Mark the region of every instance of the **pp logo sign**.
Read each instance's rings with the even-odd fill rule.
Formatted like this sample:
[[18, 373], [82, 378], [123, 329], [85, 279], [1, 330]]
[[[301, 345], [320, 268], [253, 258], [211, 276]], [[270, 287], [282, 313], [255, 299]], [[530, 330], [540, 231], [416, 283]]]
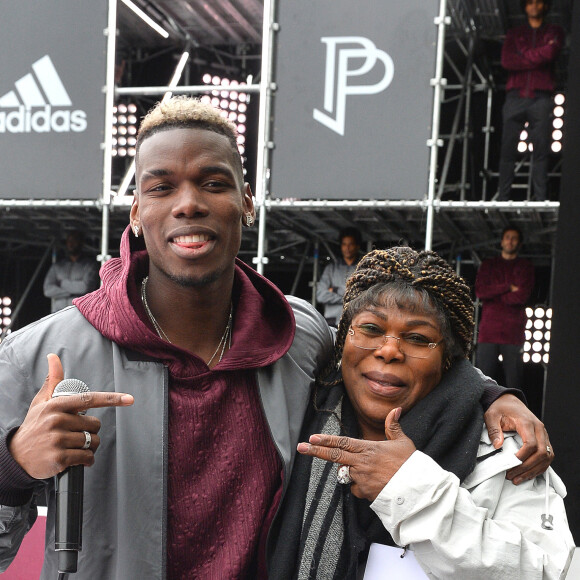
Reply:
[[[344, 135], [345, 125], [346, 101], [347, 95], [367, 95], [376, 94], [386, 89], [392, 81], [394, 74], [394, 65], [392, 59], [386, 52], [376, 48], [375, 44], [367, 38], [355, 36], [341, 36], [339, 37], [322, 37], [320, 41], [326, 45], [326, 61], [324, 103], [324, 112], [317, 109], [312, 110], [314, 119], [340, 135]], [[357, 84], [351, 81], [357, 77], [362, 77], [373, 70], [379, 61], [384, 71], [383, 78], [374, 84]], [[351, 68], [351, 63], [355, 60], [362, 63], [356, 68]]]

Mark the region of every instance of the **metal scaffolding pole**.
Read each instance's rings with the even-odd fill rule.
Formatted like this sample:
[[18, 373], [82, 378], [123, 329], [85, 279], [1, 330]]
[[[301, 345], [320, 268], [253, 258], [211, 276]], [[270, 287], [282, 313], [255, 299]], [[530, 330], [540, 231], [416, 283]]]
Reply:
[[256, 202], [259, 220], [257, 256], [253, 259], [258, 273], [264, 274], [264, 265], [269, 261], [265, 255], [266, 235], [266, 219], [267, 213], [265, 204], [269, 191], [271, 136], [271, 108], [272, 92], [276, 89], [273, 81], [274, 55], [273, 45], [274, 35], [280, 26], [275, 22], [276, 6], [275, 0], [264, 0], [260, 94], [256, 179]]
[[109, 212], [111, 200], [112, 178], [112, 139], [113, 113], [115, 89], [115, 72], [117, 20], [117, 0], [109, 0], [108, 11], [107, 40], [106, 83], [104, 88], [105, 98], [105, 119], [103, 153], [104, 157], [102, 193], [101, 197], [102, 211], [101, 251], [98, 259], [102, 264], [110, 258], [109, 251]]
[[485, 201], [487, 196], [487, 189], [489, 177], [489, 155], [491, 134], [494, 130], [491, 124], [493, 97], [493, 87], [490, 79], [488, 83], [487, 91], [486, 110], [486, 126], [481, 130], [485, 133], [484, 144], [483, 174], [482, 187], [482, 200]]
[[438, 149], [442, 144], [442, 141], [439, 136], [440, 123], [442, 90], [447, 81], [442, 77], [445, 45], [445, 25], [450, 23], [450, 19], [445, 17], [446, 11], [446, 0], [440, 0], [439, 14], [434, 21], [438, 28], [437, 40], [436, 65], [435, 77], [431, 80], [431, 84], [434, 88], [433, 101], [432, 131], [431, 136], [427, 144], [430, 149], [430, 158], [428, 183], [427, 212], [425, 243], [425, 249], [431, 250], [432, 246], [434, 217], [435, 188], [436, 180]]

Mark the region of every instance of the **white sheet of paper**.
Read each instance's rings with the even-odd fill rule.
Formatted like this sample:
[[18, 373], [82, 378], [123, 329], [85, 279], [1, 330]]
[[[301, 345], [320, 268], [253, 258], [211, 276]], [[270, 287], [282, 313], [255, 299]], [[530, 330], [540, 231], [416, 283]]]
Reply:
[[369, 552], [365, 573], [363, 580], [383, 580], [396, 578], [403, 580], [424, 580], [428, 578], [418, 563], [412, 551], [408, 549], [402, 559], [403, 548], [372, 543]]

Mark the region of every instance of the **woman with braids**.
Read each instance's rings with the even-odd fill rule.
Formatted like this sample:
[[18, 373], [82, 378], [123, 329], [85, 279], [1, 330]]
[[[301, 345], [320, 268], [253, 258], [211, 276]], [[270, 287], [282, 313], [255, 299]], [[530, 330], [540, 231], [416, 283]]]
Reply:
[[[334, 360], [319, 383], [302, 434], [306, 442], [300, 443], [276, 538], [271, 579], [355, 580], [362, 577], [372, 543], [409, 548], [429, 578], [477, 579], [564, 578], [575, 549], [563, 503], [566, 488], [551, 468], [544, 474], [516, 486], [506, 476], [506, 471], [520, 463], [516, 455], [522, 443], [516, 433], [505, 433], [502, 448], [495, 450], [483, 425], [483, 412], [480, 402], [484, 380], [468, 361], [473, 335], [473, 305], [468, 285], [439, 257], [431, 251], [416, 252], [406, 246], [367, 253], [347, 282], [343, 311], [338, 330]], [[401, 578], [400, 574], [386, 568], [383, 578]]]

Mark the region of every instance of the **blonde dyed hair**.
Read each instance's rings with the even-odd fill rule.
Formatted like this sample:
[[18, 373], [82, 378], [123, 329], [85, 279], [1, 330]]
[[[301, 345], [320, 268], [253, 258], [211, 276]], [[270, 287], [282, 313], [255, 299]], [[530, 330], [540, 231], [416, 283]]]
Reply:
[[199, 99], [183, 95], [172, 97], [164, 101], [158, 102], [145, 116], [142, 120], [137, 137], [136, 150], [137, 158], [142, 142], [153, 135], [164, 130], [180, 128], [186, 129], [191, 128], [212, 131], [226, 137], [229, 141], [236, 158], [239, 162], [239, 168], [242, 172], [242, 163], [237, 144], [238, 133], [236, 127], [229, 121], [221, 115], [219, 110], [209, 104], [202, 103]]

